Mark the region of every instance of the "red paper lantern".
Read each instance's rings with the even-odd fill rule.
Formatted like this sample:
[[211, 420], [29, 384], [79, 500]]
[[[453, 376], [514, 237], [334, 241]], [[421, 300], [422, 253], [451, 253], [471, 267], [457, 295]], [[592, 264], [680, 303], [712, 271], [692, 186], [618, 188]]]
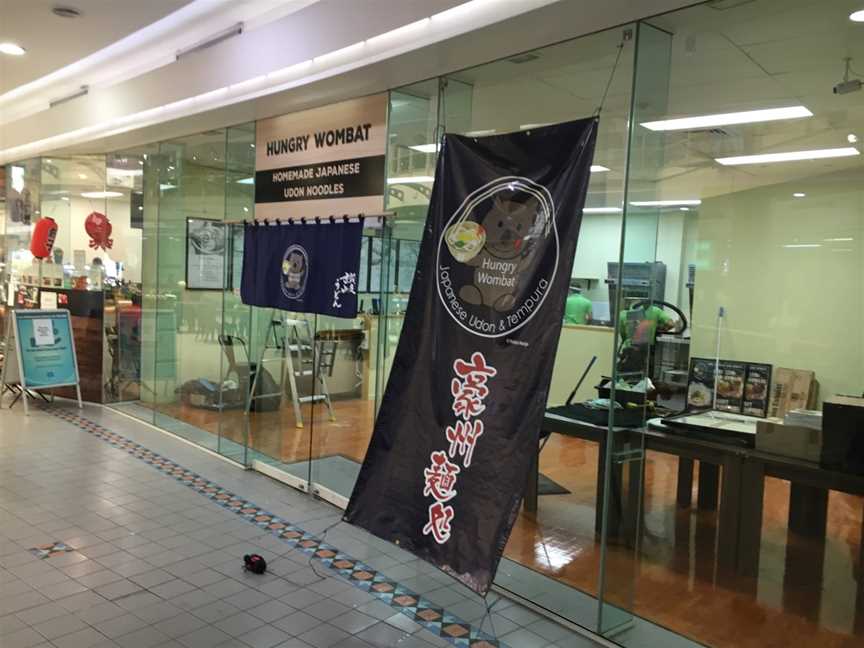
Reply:
[[100, 249], [107, 250], [113, 248], [113, 239], [109, 238], [112, 232], [112, 227], [108, 218], [104, 214], [94, 211], [89, 214], [85, 220], [84, 226], [87, 233], [90, 238], [89, 246], [94, 249]]
[[50, 256], [56, 237], [58, 227], [56, 221], [48, 217], [43, 217], [35, 224], [32, 235], [30, 245], [30, 250], [34, 257], [38, 259], [43, 259]]

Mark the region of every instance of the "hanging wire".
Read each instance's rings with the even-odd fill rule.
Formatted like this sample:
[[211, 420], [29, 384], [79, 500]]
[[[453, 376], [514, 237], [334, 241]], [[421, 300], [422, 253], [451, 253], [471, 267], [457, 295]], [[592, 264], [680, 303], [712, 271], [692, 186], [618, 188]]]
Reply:
[[595, 114], [599, 116], [605, 104], [612, 83], [624, 49], [625, 41], [623, 38], [616, 48], [618, 49], [615, 60], [604, 90], [600, 103], [597, 108]]

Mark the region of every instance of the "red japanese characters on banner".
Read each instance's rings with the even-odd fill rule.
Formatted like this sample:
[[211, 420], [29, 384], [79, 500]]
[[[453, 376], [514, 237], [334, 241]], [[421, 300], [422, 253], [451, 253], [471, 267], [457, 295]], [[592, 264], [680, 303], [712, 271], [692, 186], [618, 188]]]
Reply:
[[452, 521], [455, 516], [455, 509], [447, 503], [457, 496], [456, 484], [461, 470], [459, 465], [450, 461], [458, 456], [462, 458], [462, 464], [465, 469], [470, 467], [477, 440], [483, 433], [483, 421], [475, 418], [484, 412], [486, 407], [483, 401], [490, 393], [487, 383], [488, 379], [497, 375], [497, 370], [488, 364], [482, 352], [473, 352], [470, 362], [458, 359], [452, 364], [456, 376], [451, 383], [451, 392], [453, 397], [452, 410], [458, 420], [446, 429], [445, 436], [450, 445], [447, 451], [433, 451], [430, 456], [430, 466], [424, 470], [424, 484], [423, 495], [435, 499], [428, 509], [428, 521], [422, 530], [424, 535], [432, 535], [437, 544], [445, 544], [450, 538]]

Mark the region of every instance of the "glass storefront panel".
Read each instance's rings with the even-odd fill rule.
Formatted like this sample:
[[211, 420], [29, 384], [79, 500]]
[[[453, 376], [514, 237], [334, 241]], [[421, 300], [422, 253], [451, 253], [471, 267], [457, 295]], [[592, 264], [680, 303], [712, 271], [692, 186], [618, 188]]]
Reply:
[[[542, 125], [590, 116], [598, 110], [608, 83], [608, 94], [602, 109], [594, 165], [570, 282], [572, 302], [589, 299], [591, 307], [567, 321], [561, 334], [549, 397], [549, 405], [564, 405], [585, 370], [591, 368], [573, 398], [578, 401], [590, 397], [602, 377], [611, 375], [612, 335], [609, 291], [606, 282], [608, 263], [618, 261], [626, 164], [628, 114], [630, 110], [635, 28], [628, 26], [523, 54], [449, 76], [444, 90], [443, 125], [447, 132], [479, 136], [529, 129]], [[554, 431], [540, 440], [536, 488], [531, 488], [504, 553], [496, 584], [559, 616], [594, 629], [597, 625], [598, 568], [600, 560], [600, 510], [597, 492], [599, 443]], [[595, 436], [605, 432], [604, 426], [596, 426]]]
[[[637, 63], [634, 117], [622, 271], [648, 277], [651, 296], [624, 296], [622, 319], [645, 333], [634, 378], [649, 376], [656, 387], [656, 402], [674, 413], [684, 408], [708, 413], [694, 418], [648, 421], [636, 568], [632, 570], [633, 612], [711, 646], [853, 645], [862, 640], [860, 572], [862, 485], [851, 447], [832, 460], [825, 448], [843, 439], [842, 421], [829, 401], [838, 395], [860, 396], [864, 387], [864, 271], [861, 242], [864, 225], [864, 168], [857, 140], [864, 122], [864, 94], [835, 95], [831, 87], [843, 78], [845, 57], [862, 57], [860, 27], [849, 21], [850, 3], [839, 1], [816, 3], [767, 0], [720, 9], [709, 4], [652, 19], [651, 38], [640, 32], [639, 54], [656, 58], [647, 70]], [[844, 149], [848, 156], [817, 159], [814, 150]], [[795, 108], [771, 121], [756, 110]], [[741, 414], [777, 416], [772, 427]], [[823, 414], [788, 413], [798, 407]], [[761, 154], [782, 154], [774, 158], [746, 159]], [[737, 118], [704, 119], [733, 112]], [[687, 123], [670, 121], [684, 117], [701, 118]], [[638, 346], [633, 336], [621, 345]], [[606, 577], [614, 562], [611, 548]]]

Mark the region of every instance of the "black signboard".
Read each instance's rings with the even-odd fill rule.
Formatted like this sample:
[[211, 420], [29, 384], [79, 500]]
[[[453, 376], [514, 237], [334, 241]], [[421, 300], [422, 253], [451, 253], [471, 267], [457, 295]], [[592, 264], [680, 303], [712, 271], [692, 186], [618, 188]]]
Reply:
[[446, 135], [439, 155], [431, 201], [403, 329], [370, 445], [344, 519], [396, 544], [449, 573], [477, 593], [485, 593], [490, 586], [520, 506], [538, 444], [590, 172], [598, 121], [592, 118], [517, 133], [478, 138]]

